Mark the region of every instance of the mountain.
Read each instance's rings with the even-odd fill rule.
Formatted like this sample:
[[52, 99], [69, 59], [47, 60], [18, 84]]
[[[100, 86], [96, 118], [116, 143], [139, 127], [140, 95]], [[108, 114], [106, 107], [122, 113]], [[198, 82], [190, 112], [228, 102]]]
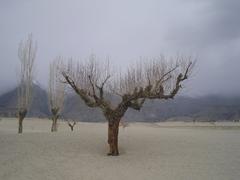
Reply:
[[65, 101], [63, 110], [62, 115], [63, 113], [64, 118], [77, 119], [81, 121], [93, 122], [97, 122], [101, 121], [101, 122], [105, 121], [105, 118], [104, 118], [100, 109], [96, 108], [91, 108], [87, 107], [84, 103], [80, 98], [80, 97], [74, 94], [71, 94], [65, 98]]
[[[179, 120], [192, 121], [218, 121], [227, 120], [231, 121], [240, 119], [240, 97], [230, 97], [216, 96], [210, 95], [206, 96], [194, 98], [182, 96], [179, 96], [172, 100], [161, 100], [163, 101], [156, 100], [146, 101], [146, 102], [140, 112], [130, 109], [129, 109], [124, 117], [125, 120], [130, 121], [137, 121], [142, 122], [147, 121], [151, 122], [166, 121], [175, 121]], [[62, 117], [72, 119], [83, 121], [92, 122], [101, 122], [105, 121], [101, 111], [97, 108], [90, 108], [86, 106], [80, 98], [80, 97], [75, 94], [70, 94], [65, 99], [64, 108], [62, 112]], [[38, 85], [34, 83], [34, 89], [32, 105], [28, 114], [29, 117], [43, 117], [45, 118], [50, 117], [50, 114], [48, 106], [47, 93]], [[16, 88], [0, 96], [0, 116], [12, 116], [16, 113], [17, 97], [17, 90]], [[108, 98], [116, 104], [119, 99], [118, 97], [108, 95]]]
[[236, 120], [240, 119], [240, 97], [233, 97], [235, 98], [216, 96], [207, 96], [195, 98], [178, 96], [173, 100], [161, 101], [155, 100], [146, 102], [145, 106], [144, 106], [139, 114], [133, 113], [131, 110], [129, 113], [132, 119], [138, 119], [142, 121], [146, 118], [152, 121], [178, 120], [181, 119], [189, 120], [208, 121]]
[[[28, 117], [47, 117], [51, 114], [50, 113], [48, 109], [48, 104], [47, 95], [46, 91], [42, 89], [39, 85], [35, 84], [33, 86], [33, 94], [32, 101], [29, 112], [27, 114]], [[14, 89], [0, 96], [0, 116], [15, 116], [17, 111], [17, 88]]]

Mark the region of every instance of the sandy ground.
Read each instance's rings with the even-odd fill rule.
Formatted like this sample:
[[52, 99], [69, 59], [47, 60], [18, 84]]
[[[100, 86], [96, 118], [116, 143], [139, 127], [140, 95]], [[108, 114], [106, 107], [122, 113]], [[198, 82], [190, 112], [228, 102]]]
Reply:
[[124, 129], [120, 128], [120, 151], [121, 155], [117, 157], [108, 157], [106, 154], [108, 149], [106, 141], [107, 131], [107, 125], [102, 123], [78, 123], [73, 134], [65, 122], [59, 123], [59, 132], [55, 133], [49, 133], [51, 123], [49, 120], [31, 119], [24, 120], [24, 132], [21, 136], [16, 133], [17, 127], [17, 119], [2, 119], [0, 122], [0, 180], [88, 180], [92, 179], [97, 180], [147, 180], [222, 180], [240, 180], [240, 124], [222, 123], [218, 123], [214, 125], [207, 123], [158, 123], [154, 124], [142, 123], [135, 123]]

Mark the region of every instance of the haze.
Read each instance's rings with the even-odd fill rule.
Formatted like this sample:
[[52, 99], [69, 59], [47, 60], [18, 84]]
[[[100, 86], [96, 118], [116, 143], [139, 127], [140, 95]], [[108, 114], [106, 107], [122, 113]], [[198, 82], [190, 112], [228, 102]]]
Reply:
[[38, 49], [36, 63], [36, 80], [46, 88], [48, 80], [48, 68], [49, 62], [59, 55], [66, 57], [72, 57], [76, 59], [85, 59], [93, 52], [102, 60], [109, 56], [111, 64], [123, 67], [123, 68], [142, 57], [154, 57], [164, 54], [167, 56], [174, 56], [178, 54], [191, 55], [198, 58], [197, 65], [191, 79], [187, 83], [184, 93], [188, 95], [195, 96], [210, 94], [231, 95], [240, 95], [239, 71], [240, 67], [240, 1], [236, 0], [148, 0], [144, 1], [138, 0], [123, 0], [119, 1], [109, 0], [43, 0], [39, 1], [35, 0], [0, 0], [0, 75], [0, 93], [6, 92], [7, 90], [16, 86], [17, 82], [17, 70], [19, 63], [17, 55], [18, 44], [22, 40], [26, 39], [28, 34], [32, 33], [34, 38], [38, 44]]

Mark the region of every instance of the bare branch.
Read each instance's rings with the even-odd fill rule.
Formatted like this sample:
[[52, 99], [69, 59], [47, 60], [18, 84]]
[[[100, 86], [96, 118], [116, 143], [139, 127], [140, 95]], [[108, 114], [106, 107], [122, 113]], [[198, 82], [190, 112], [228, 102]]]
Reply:
[[29, 38], [25, 41], [22, 41], [19, 45], [18, 52], [18, 56], [21, 64], [20, 69], [20, 79], [18, 91], [18, 108], [19, 110], [28, 109], [31, 103], [32, 98], [32, 94], [33, 74], [33, 67], [36, 55], [37, 48], [37, 44], [33, 45], [32, 35], [31, 34], [27, 37]]
[[93, 97], [96, 103], [99, 101], [99, 97], [97, 97], [95, 90], [95, 85], [93, 84], [91, 76], [90, 75], [88, 76], [90, 84], [92, 88], [92, 94], [89, 93], [89, 95]]
[[[156, 86], [159, 86], [160, 83], [163, 83], [168, 80], [173, 76], [169, 75], [174, 71], [180, 66], [177, 65], [170, 70], [164, 74], [162, 76], [156, 83]], [[165, 80], [163, 79], [167, 76], [168, 76]]]
[[[169, 99], [174, 97], [179, 91], [181, 87], [181, 83], [188, 78], [188, 76], [192, 68], [192, 61], [187, 62], [187, 58], [178, 58], [174, 61], [172, 60], [168, 60], [163, 56], [159, 57], [145, 62], [146, 63], [141, 62], [129, 68], [125, 75], [120, 74], [117, 78], [110, 82], [106, 88], [104, 88], [110, 78], [109, 69], [106, 74], [104, 70], [109, 68], [108, 66], [104, 68], [94, 61], [93, 56], [88, 63], [75, 65], [76, 69], [72, 68], [69, 72], [65, 71], [62, 73], [65, 78], [65, 80], [85, 102], [89, 107], [99, 107], [106, 111], [106, 109], [113, 111], [119, 111], [118, 115], [124, 114], [128, 107], [138, 110], [140, 110], [146, 99]], [[104, 96], [104, 91], [111, 92], [121, 97], [122, 101], [115, 108], [108, 102]], [[100, 92], [97, 95], [96, 89]], [[76, 77], [79, 79], [71, 79]]]
[[88, 93], [85, 90], [81, 89], [78, 88], [75, 83], [71, 78], [71, 77], [64, 72], [62, 72], [63, 77], [67, 80], [66, 81], [73, 89], [81, 98], [86, 104], [87, 106], [92, 107], [97, 107], [98, 105], [90, 98]]
[[139, 101], [140, 100], [134, 100], [132, 103], [131, 101], [129, 107], [135, 110], [141, 111], [140, 110], [142, 107], [145, 101], [145, 98], [143, 98], [143, 99]]
[[103, 90], [104, 86], [108, 80], [111, 76], [109, 74], [103, 82], [102, 82], [101, 86], [98, 86], [96, 83], [96, 86], [99, 90], [99, 94], [101, 99], [103, 100], [104, 91]]
[[[190, 61], [186, 62], [186, 59], [181, 59], [181, 61], [177, 61], [177, 63], [174, 67], [173, 64], [167, 64], [170, 62], [165, 62], [166, 64], [162, 62], [152, 62], [150, 65], [143, 67], [138, 66], [139, 70], [133, 69], [130, 73], [130, 71], [126, 74], [127, 78], [123, 78], [121, 84], [125, 84], [125, 88], [121, 91], [125, 90], [125, 94], [122, 97], [122, 101], [115, 110], [123, 109], [125, 107], [129, 107], [138, 110], [140, 110], [145, 99], [172, 99], [178, 93], [181, 88], [181, 83], [187, 79], [190, 72], [192, 68], [193, 63]], [[146, 76], [143, 76], [141, 82], [137, 81], [139, 74], [146, 74]], [[143, 103], [138, 103], [138, 99], [144, 99]], [[132, 83], [129, 87], [129, 79], [130, 79]], [[134, 85], [135, 87], [133, 90]]]
[[52, 114], [56, 116], [59, 115], [59, 114], [63, 107], [65, 92], [65, 84], [63, 83], [61, 83], [60, 76], [61, 78], [61, 74], [60, 70], [63, 63], [61, 57], [57, 57], [50, 65], [49, 74], [49, 87], [48, 92], [49, 106], [52, 113]]
[[[73, 65], [72, 61], [69, 61], [68, 64], [69, 69], [67, 71], [66, 69], [62, 71], [62, 74], [66, 82], [73, 88], [76, 93], [80, 95], [80, 96], [89, 107], [96, 107], [105, 108], [109, 106], [109, 102], [104, 99], [104, 88], [107, 82], [110, 77], [109, 70], [109, 65], [108, 63], [104, 64], [104, 63], [100, 64], [95, 61], [95, 56], [92, 55], [86, 63], [80, 63]], [[98, 94], [97, 92], [98, 89]]]

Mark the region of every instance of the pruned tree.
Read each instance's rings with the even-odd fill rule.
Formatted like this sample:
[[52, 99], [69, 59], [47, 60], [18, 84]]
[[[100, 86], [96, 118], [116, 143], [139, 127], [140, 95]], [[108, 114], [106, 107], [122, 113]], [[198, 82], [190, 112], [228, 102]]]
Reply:
[[36, 43], [34, 44], [32, 39], [32, 35], [29, 35], [27, 40], [25, 41], [21, 41], [18, 48], [18, 55], [20, 62], [19, 86], [18, 87], [18, 118], [19, 122], [18, 129], [18, 133], [22, 133], [23, 129], [23, 121], [25, 117], [26, 116], [30, 106], [32, 98], [33, 84], [34, 60], [35, 61], [37, 49], [37, 45]]
[[[173, 99], [182, 87], [182, 82], [188, 78], [193, 66], [193, 63], [191, 57], [187, 58], [183, 57], [178, 57], [174, 60], [169, 60], [162, 56], [158, 58], [138, 63], [134, 66], [131, 66], [125, 73], [118, 75], [115, 79], [111, 78], [109, 63], [101, 64], [96, 61], [95, 56], [91, 56], [88, 62], [75, 64], [71, 61], [69, 61], [68, 65], [62, 73], [66, 83], [69, 84], [72, 88], [80, 97], [84, 101], [86, 105], [93, 108], [97, 107], [101, 109], [108, 123], [108, 137], [109, 151], [108, 155], [114, 156], [119, 155], [118, 144], [119, 123], [122, 118], [128, 109], [131, 108], [139, 111], [142, 107], [146, 99], [159, 99], [164, 100]], [[114, 93], [120, 96], [120, 102], [116, 105], [109, 101], [105, 93]]]
[[50, 62], [49, 77], [49, 87], [48, 91], [49, 107], [52, 114], [52, 121], [51, 132], [56, 132], [57, 130], [57, 121], [60, 115], [61, 111], [63, 107], [65, 91], [65, 84], [60, 81], [61, 77], [61, 70], [62, 64], [61, 57], [57, 57], [51, 64]]

